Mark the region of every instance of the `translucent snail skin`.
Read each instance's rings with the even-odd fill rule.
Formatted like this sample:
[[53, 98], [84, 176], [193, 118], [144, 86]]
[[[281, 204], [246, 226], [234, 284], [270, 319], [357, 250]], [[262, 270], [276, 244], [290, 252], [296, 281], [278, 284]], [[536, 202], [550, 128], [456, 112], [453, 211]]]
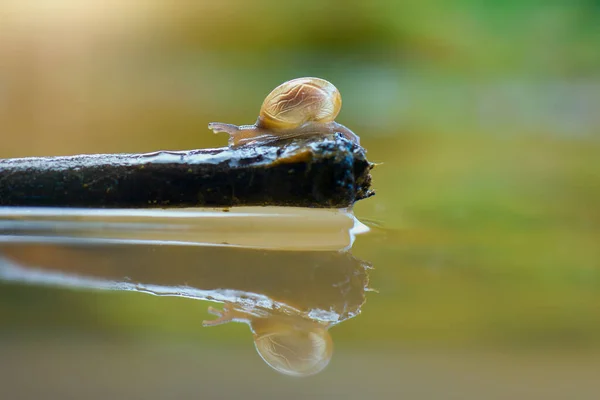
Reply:
[[262, 105], [259, 116], [255, 124], [240, 126], [212, 121], [208, 126], [215, 133], [225, 132], [229, 134], [229, 147], [238, 147], [244, 145], [258, 145], [291, 138], [338, 133], [357, 144], [361, 144], [358, 136], [345, 126], [334, 121], [341, 109], [342, 101], [339, 90], [331, 83], [323, 79], [311, 77], [295, 79], [285, 82], [274, 89], [265, 99]]

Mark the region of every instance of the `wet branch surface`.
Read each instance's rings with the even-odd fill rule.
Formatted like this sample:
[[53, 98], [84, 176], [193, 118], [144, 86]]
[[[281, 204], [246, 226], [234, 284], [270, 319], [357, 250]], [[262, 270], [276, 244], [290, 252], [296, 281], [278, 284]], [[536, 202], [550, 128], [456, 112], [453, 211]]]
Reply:
[[372, 196], [370, 171], [373, 165], [368, 162], [363, 148], [338, 135], [254, 147], [224, 148], [183, 151], [163, 151], [141, 154], [109, 154], [9, 159], [0, 160], [0, 206], [100, 207], [106, 208], [223, 207], [261, 205], [336, 208], [351, 206], [354, 202]]

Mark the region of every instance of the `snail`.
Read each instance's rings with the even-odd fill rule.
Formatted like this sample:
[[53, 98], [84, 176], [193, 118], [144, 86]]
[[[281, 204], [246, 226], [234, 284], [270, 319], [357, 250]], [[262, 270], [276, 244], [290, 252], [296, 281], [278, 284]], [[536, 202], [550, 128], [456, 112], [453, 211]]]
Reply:
[[229, 134], [229, 146], [234, 147], [269, 143], [280, 140], [307, 136], [339, 133], [356, 144], [360, 144], [359, 137], [344, 125], [337, 123], [335, 119], [340, 111], [342, 103], [340, 92], [334, 85], [323, 79], [311, 77], [295, 79], [285, 82], [274, 89], [265, 99], [262, 105], [259, 116], [255, 124], [238, 126], [232, 124], [213, 122], [207, 126], [215, 133], [225, 132]]
[[209, 313], [216, 315], [217, 319], [203, 322], [203, 326], [213, 326], [231, 322], [242, 322], [249, 325], [253, 334], [255, 347], [260, 356], [270, 367], [283, 374], [295, 376], [309, 376], [321, 372], [330, 362], [333, 350], [333, 343], [328, 330], [329, 325], [297, 316], [280, 313], [265, 312], [255, 313], [234, 309], [232, 303], [226, 303], [221, 311], [209, 306]]

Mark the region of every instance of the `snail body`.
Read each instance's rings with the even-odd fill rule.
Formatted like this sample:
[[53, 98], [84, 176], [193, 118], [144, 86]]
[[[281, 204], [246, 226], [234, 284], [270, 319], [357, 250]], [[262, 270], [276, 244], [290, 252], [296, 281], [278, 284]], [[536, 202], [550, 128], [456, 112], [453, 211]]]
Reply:
[[337, 88], [328, 81], [318, 78], [309, 77], [291, 80], [284, 83], [275, 88], [265, 99], [262, 105], [259, 116], [255, 124], [238, 126], [231, 124], [215, 122], [209, 124], [209, 129], [216, 133], [223, 132], [230, 134], [229, 145], [235, 147], [246, 145], [262, 144], [290, 138], [339, 133], [359, 145], [359, 137], [346, 127], [334, 121], [341, 108], [341, 96]]

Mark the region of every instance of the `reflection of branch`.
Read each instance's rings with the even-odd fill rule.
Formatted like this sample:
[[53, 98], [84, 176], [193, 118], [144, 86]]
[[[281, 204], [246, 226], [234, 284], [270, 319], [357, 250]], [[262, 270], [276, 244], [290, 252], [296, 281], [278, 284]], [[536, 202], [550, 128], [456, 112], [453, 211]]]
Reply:
[[223, 207], [238, 205], [271, 205], [317, 207], [349, 207], [356, 201], [370, 196], [370, 170], [372, 166], [366, 159], [364, 149], [339, 136], [252, 147], [227, 148], [181, 151], [162, 151], [144, 154], [84, 155], [65, 157], [31, 158], [0, 160], [0, 205], [23, 206], [56, 206], [137, 208], [210, 206]]
[[161, 296], [174, 296], [233, 305], [241, 318], [264, 318], [275, 313], [279, 315], [297, 315], [329, 325], [341, 322], [357, 315], [365, 300], [365, 290], [368, 286], [368, 264], [346, 252], [332, 251], [267, 251], [256, 249], [198, 246], [113, 246], [108, 252], [105, 247], [55, 244], [31, 244], [16, 246], [10, 243], [0, 243], [0, 280], [47, 286], [99, 290], [131, 291]]

